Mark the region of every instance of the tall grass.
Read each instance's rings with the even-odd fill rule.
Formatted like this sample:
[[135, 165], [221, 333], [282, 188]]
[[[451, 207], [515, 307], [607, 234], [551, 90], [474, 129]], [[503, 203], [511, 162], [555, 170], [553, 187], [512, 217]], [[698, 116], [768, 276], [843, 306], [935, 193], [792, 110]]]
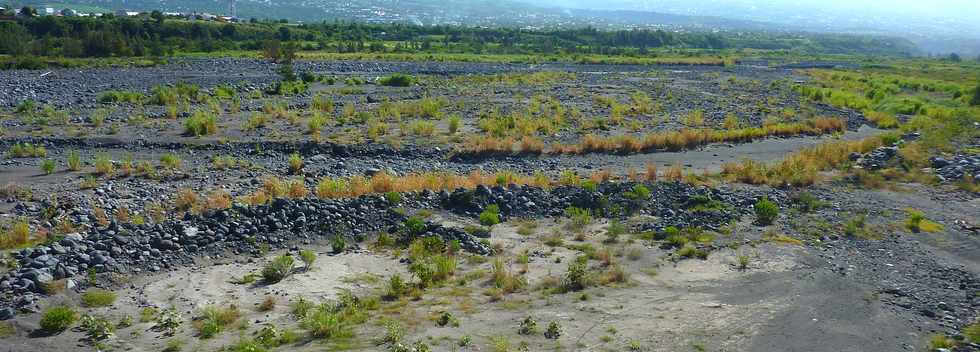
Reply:
[[788, 185], [797, 186], [805, 186], [813, 184], [819, 181], [821, 172], [838, 168], [850, 162], [849, 157], [850, 153], [866, 153], [882, 145], [884, 136], [876, 136], [857, 141], [837, 141], [824, 143], [790, 155], [780, 162], [770, 165], [750, 160], [745, 160], [738, 163], [728, 163], [723, 166], [722, 174], [735, 181], [750, 184], [768, 184], [776, 186]]
[[367, 194], [382, 194], [392, 192], [407, 192], [425, 190], [437, 191], [441, 190], [472, 189], [479, 185], [491, 186], [498, 185], [502, 176], [507, 184], [530, 185], [541, 187], [547, 187], [551, 185], [551, 180], [534, 175], [528, 176], [504, 172], [496, 174], [486, 174], [479, 171], [474, 171], [466, 175], [438, 172], [430, 172], [400, 176], [393, 176], [382, 172], [370, 177], [357, 176], [345, 178], [323, 178], [318, 182], [315, 192], [319, 198], [352, 198]]
[[[515, 149], [516, 141], [509, 137], [497, 137], [489, 136], [472, 138], [463, 144], [457, 151], [457, 155], [472, 156], [504, 155], [516, 153], [585, 154], [590, 153], [629, 154], [660, 150], [677, 151], [692, 149], [713, 143], [749, 142], [763, 138], [775, 136], [819, 135], [844, 131], [847, 125], [842, 119], [822, 117], [802, 122], [769, 124], [759, 127], [720, 130], [687, 128], [676, 131], [650, 133], [642, 136], [624, 135], [605, 137], [587, 134], [577, 144], [569, 145], [555, 144], [547, 148], [537, 144], [535, 137], [523, 137], [520, 149]], [[532, 145], [527, 141], [536, 141]]]

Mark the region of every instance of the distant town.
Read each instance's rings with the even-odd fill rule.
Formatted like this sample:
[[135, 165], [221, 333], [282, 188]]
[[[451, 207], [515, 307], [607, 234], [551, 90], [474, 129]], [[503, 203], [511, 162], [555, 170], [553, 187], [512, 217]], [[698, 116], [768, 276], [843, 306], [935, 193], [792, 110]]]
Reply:
[[[206, 12], [162, 12], [156, 11], [150, 12], [121, 9], [110, 12], [84, 12], [69, 8], [40, 7], [36, 8], [26, 6], [18, 9], [10, 9], [14, 16], [21, 17], [51, 16], [62, 17], [101, 17], [106, 15], [110, 15], [118, 17], [139, 17], [143, 16], [148, 17], [154, 13], [158, 13], [163, 16], [173, 18], [184, 18], [188, 20], [197, 20], [227, 22], [240, 22], [243, 20], [235, 16], [214, 14]], [[8, 13], [8, 9], [4, 7], [0, 6], [0, 14]]]

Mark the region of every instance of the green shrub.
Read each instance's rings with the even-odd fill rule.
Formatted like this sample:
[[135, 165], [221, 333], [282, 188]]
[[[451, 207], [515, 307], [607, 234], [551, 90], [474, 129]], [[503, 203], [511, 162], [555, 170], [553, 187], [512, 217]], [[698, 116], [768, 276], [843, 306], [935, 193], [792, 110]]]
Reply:
[[757, 223], [761, 225], [771, 225], [778, 215], [779, 211], [778, 206], [774, 203], [770, 201], [767, 197], [764, 197], [755, 204], [754, 208], [756, 216]]
[[522, 335], [533, 335], [538, 332], [537, 323], [531, 316], [527, 316], [524, 320], [522, 320], [519, 326], [518, 333]]
[[585, 209], [574, 207], [570, 207], [565, 210], [565, 214], [570, 220], [569, 226], [572, 230], [579, 231], [584, 230], [584, 228], [592, 223], [593, 221], [590, 209]]
[[485, 210], [479, 215], [479, 220], [482, 225], [487, 226], [492, 226], [500, 223], [500, 209], [496, 204], [492, 204], [487, 206]]
[[565, 292], [578, 291], [588, 287], [589, 283], [588, 278], [587, 263], [588, 257], [584, 256], [580, 256], [568, 264], [566, 273], [561, 284], [561, 289]]
[[828, 203], [819, 199], [812, 194], [808, 192], [801, 192], [794, 198], [794, 202], [798, 205], [797, 206], [801, 211], [809, 213], [826, 207], [829, 205]]
[[556, 340], [560, 337], [562, 333], [562, 329], [558, 321], [552, 321], [548, 326], [547, 330], [545, 331], [544, 336], [548, 339]]
[[174, 154], [170, 153], [165, 153], [160, 158], [160, 164], [166, 168], [173, 170], [177, 170], [181, 168], [182, 164], [182, 159], [178, 156]]
[[388, 203], [392, 205], [397, 205], [401, 203], [402, 201], [402, 196], [400, 193], [396, 192], [388, 192], [385, 194], [385, 198]]
[[297, 153], [292, 153], [289, 157], [288, 162], [290, 169], [291, 173], [296, 174], [300, 174], [304, 166], [304, 162], [301, 156]]
[[54, 334], [59, 333], [71, 327], [75, 323], [78, 318], [77, 312], [72, 308], [65, 306], [57, 306], [46, 309], [42, 314], [42, 317], [39, 324], [42, 331], [49, 334]]
[[115, 166], [113, 162], [110, 158], [108, 154], [104, 153], [97, 153], [94, 163], [95, 169], [95, 173], [99, 175], [111, 175], [114, 171]]
[[86, 315], [81, 318], [80, 326], [90, 341], [100, 341], [108, 339], [114, 335], [115, 327], [107, 318], [90, 315]]
[[35, 145], [28, 143], [17, 143], [10, 147], [8, 151], [8, 157], [15, 158], [26, 158], [31, 157], [38, 158], [42, 158], [47, 156], [47, 151], [45, 147], [40, 145]]
[[312, 98], [311, 107], [316, 110], [322, 112], [333, 113], [335, 106], [334, 101], [328, 97], [322, 94], [318, 94]]
[[435, 268], [433, 277], [434, 281], [442, 281], [454, 275], [458, 264], [456, 257], [451, 255], [440, 255], [432, 258]]
[[304, 93], [309, 90], [309, 83], [302, 81], [295, 80], [297, 81], [282, 81], [276, 82], [265, 92], [272, 95], [276, 95], [287, 96], [300, 94]]
[[326, 339], [346, 336], [350, 334], [349, 330], [344, 322], [343, 315], [339, 312], [332, 311], [329, 307], [322, 305], [311, 310], [301, 322], [301, 326], [307, 330], [313, 338], [322, 338]]
[[72, 150], [67, 151], [67, 163], [69, 171], [77, 171], [81, 170], [82, 166], [81, 156], [78, 151]]
[[115, 302], [117, 295], [113, 292], [101, 289], [93, 288], [95, 289], [90, 289], [81, 295], [81, 299], [83, 306], [92, 308], [93, 307], [102, 307], [111, 306]]
[[53, 173], [56, 167], [56, 162], [50, 159], [46, 159], [41, 162], [40, 167], [42, 171], [45, 175], [49, 175]]
[[456, 114], [454, 114], [449, 116], [448, 121], [448, 130], [449, 134], [456, 134], [461, 126], [462, 124], [462, 120], [460, 116]]
[[956, 341], [945, 336], [940, 334], [936, 334], [931, 337], [929, 341], [929, 350], [934, 351], [940, 349], [950, 349], [956, 347]]
[[231, 305], [226, 308], [221, 308], [214, 306], [207, 306], [201, 312], [200, 316], [196, 317], [194, 325], [197, 329], [202, 339], [207, 339], [216, 336], [230, 325], [234, 323], [241, 317], [241, 313], [235, 305]]
[[645, 186], [641, 184], [637, 184], [639, 185], [634, 186], [633, 190], [624, 194], [625, 197], [632, 200], [645, 200], [649, 199], [651, 195], [651, 191]]
[[976, 322], [963, 328], [962, 332], [965, 338], [971, 343], [980, 343], [980, 322]]
[[217, 117], [211, 113], [203, 111], [196, 111], [193, 115], [187, 118], [184, 122], [184, 126], [185, 134], [191, 136], [200, 136], [211, 135], [217, 132], [218, 128], [217, 123]]
[[401, 87], [406, 87], [410, 86], [415, 82], [415, 78], [409, 75], [404, 74], [400, 73], [395, 73], [388, 76], [380, 78], [377, 83], [384, 86]]
[[301, 250], [299, 253], [300, 258], [303, 263], [306, 270], [310, 269], [314, 263], [316, 259], [316, 253], [311, 250], [305, 249], [307, 250]]
[[384, 296], [385, 299], [393, 300], [399, 297], [406, 291], [406, 287], [404, 281], [400, 276], [396, 274], [390, 277], [386, 286], [386, 290]]
[[275, 258], [270, 262], [266, 264], [261, 273], [264, 281], [269, 284], [274, 284], [279, 282], [286, 278], [292, 271], [294, 267], [294, 260], [292, 256], [288, 254], [283, 255]]
[[[172, 308], [162, 312], [157, 316], [154, 328], [161, 330], [168, 336], [173, 336], [178, 330], [183, 323], [183, 319], [180, 314], [176, 309]], [[145, 309], [143, 313], [147, 313]]]
[[342, 235], [338, 234], [333, 239], [331, 243], [333, 253], [338, 254], [343, 252], [347, 247], [346, 239]]
[[427, 231], [428, 227], [424, 220], [423, 220], [417, 216], [412, 216], [405, 221], [404, 226], [406, 233], [411, 236], [417, 236], [423, 234]]
[[581, 182], [581, 187], [585, 190], [589, 192], [596, 192], [598, 189], [598, 184], [596, 181], [592, 180], [585, 180]]
[[677, 250], [676, 255], [681, 258], [695, 258], [706, 259], [708, 256], [708, 252], [704, 250], [696, 248], [693, 244], [687, 242], [684, 246]]

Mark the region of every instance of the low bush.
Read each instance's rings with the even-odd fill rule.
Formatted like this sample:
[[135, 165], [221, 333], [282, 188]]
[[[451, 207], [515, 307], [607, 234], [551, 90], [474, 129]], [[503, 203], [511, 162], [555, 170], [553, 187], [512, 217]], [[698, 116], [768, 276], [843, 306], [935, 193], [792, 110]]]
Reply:
[[241, 313], [235, 305], [231, 305], [226, 308], [221, 308], [214, 306], [208, 306], [203, 309], [198, 317], [194, 318], [194, 326], [202, 339], [206, 339], [214, 337], [223, 331], [229, 326], [237, 321], [241, 317]]
[[288, 162], [290, 170], [292, 174], [300, 174], [304, 166], [304, 162], [301, 156], [297, 153], [292, 153], [289, 157]]
[[20, 247], [31, 243], [31, 233], [29, 223], [25, 220], [18, 220], [8, 224], [4, 224], [0, 230], [0, 249], [10, 249]]
[[281, 281], [291, 274], [295, 264], [292, 256], [288, 254], [284, 254], [275, 258], [270, 262], [266, 264], [261, 273], [264, 281], [268, 284], [274, 284]]
[[764, 197], [757, 202], [754, 206], [754, 209], [756, 216], [757, 223], [761, 225], [771, 225], [777, 217], [779, 212], [779, 209], [777, 205], [769, 200], [768, 198]]
[[36, 145], [29, 143], [17, 143], [10, 147], [7, 154], [9, 158], [27, 158], [31, 157], [36, 158], [42, 158], [47, 156], [47, 151], [45, 147], [40, 145]]
[[81, 295], [82, 305], [90, 308], [111, 306], [115, 302], [117, 295], [113, 292], [101, 289], [96, 288], [90, 289]]
[[479, 215], [479, 220], [482, 225], [487, 226], [492, 226], [500, 223], [500, 210], [498, 205], [492, 204], [487, 206], [485, 210]]
[[378, 80], [378, 84], [385, 86], [400, 87], [406, 87], [410, 86], [415, 82], [415, 78], [409, 75], [404, 74], [400, 73], [395, 73], [388, 76], [383, 77]]
[[80, 325], [88, 340], [93, 342], [105, 340], [113, 337], [115, 329], [115, 325], [106, 318], [92, 315], [86, 315], [81, 318]]
[[39, 324], [42, 331], [49, 334], [55, 334], [66, 330], [74, 324], [78, 318], [78, 313], [73, 309], [67, 306], [55, 306], [45, 310], [42, 314], [42, 317]]
[[40, 167], [42, 171], [45, 175], [49, 175], [53, 173], [55, 170], [56, 166], [56, 162], [50, 159], [46, 159], [41, 162]]
[[198, 137], [200, 136], [211, 135], [217, 132], [218, 128], [217, 121], [217, 117], [211, 113], [203, 111], [198, 111], [186, 119], [183, 124], [186, 135]]
[[301, 260], [304, 264], [304, 268], [307, 270], [311, 269], [316, 259], [316, 253], [311, 250], [305, 249], [307, 250], [301, 250], [299, 253]]

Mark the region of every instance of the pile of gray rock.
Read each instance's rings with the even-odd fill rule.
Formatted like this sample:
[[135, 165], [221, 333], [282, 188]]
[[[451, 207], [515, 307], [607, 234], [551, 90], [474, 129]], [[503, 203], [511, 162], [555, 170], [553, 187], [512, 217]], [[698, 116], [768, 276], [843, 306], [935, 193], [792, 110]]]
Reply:
[[[642, 185], [635, 183], [606, 183], [592, 190], [575, 187], [562, 187], [548, 190], [531, 186], [481, 187], [476, 189], [436, 192], [425, 191], [406, 194], [403, 201], [396, 205], [379, 195], [343, 200], [304, 199], [300, 200], [278, 199], [267, 205], [256, 206], [236, 205], [229, 209], [198, 215], [188, 213], [182, 218], [155, 224], [110, 223], [102, 227], [91, 220], [93, 216], [75, 216], [86, 231], [67, 235], [55, 242], [18, 251], [12, 254], [18, 268], [7, 273], [0, 280], [0, 310], [0, 318], [11, 316], [13, 310], [31, 310], [38, 297], [46, 293], [53, 281], [62, 280], [70, 288], [89, 283], [75, 278], [94, 273], [112, 272], [133, 274], [161, 271], [192, 264], [197, 257], [233, 254], [255, 256], [263, 254], [263, 249], [297, 248], [296, 244], [342, 236], [356, 242], [364, 240], [367, 234], [384, 231], [405, 236], [406, 215], [396, 208], [432, 209], [441, 208], [462, 216], [475, 217], [491, 204], [497, 204], [504, 218], [560, 216], [567, 207], [589, 208], [598, 216], [654, 215], [663, 226], [715, 228], [740, 216], [750, 207], [753, 197], [679, 183], [641, 184], [650, 191], [642, 200], [628, 193]], [[423, 230], [410, 236], [438, 236], [447, 241], [458, 241], [463, 249], [476, 254], [490, 254], [487, 242], [463, 230], [428, 222]], [[725, 209], [710, 213], [686, 211], [684, 205], [693, 197], [706, 197], [725, 203]], [[400, 238], [405, 243], [413, 238]]]
[[931, 166], [935, 171], [936, 175], [942, 182], [962, 180], [968, 176], [972, 177], [975, 180], [980, 180], [980, 155], [956, 154], [955, 156], [948, 158], [938, 156], [930, 158]]

